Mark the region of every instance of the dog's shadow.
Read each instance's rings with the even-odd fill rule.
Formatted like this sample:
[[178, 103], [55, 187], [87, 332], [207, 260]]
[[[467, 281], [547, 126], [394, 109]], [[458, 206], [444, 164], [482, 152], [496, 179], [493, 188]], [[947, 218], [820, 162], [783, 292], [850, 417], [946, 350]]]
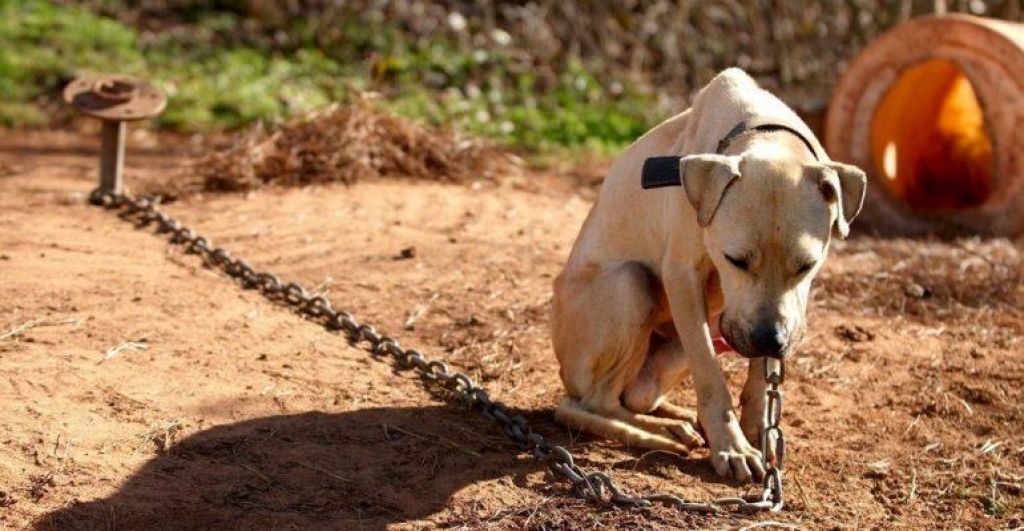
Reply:
[[[118, 529], [381, 529], [393, 524], [418, 520], [442, 510], [454, 492], [481, 481], [512, 474], [515, 484], [527, 488], [526, 474], [544, 467], [531, 459], [521, 459], [516, 447], [486, 417], [459, 407], [448, 406], [372, 408], [336, 414], [315, 412], [259, 418], [210, 428], [190, 435], [148, 461], [110, 496], [87, 502], [77, 502], [39, 518], [34, 526], [37, 530]], [[610, 464], [613, 470], [658, 475], [661, 467], [671, 467], [706, 482], [721, 482], [704, 460], [654, 452]], [[554, 423], [549, 412], [521, 412], [535, 429], [556, 444], [566, 444], [567, 431]]]
[[339, 414], [308, 413], [260, 418], [203, 430], [184, 439], [145, 464], [108, 498], [74, 504], [38, 519], [36, 529], [318, 529], [381, 529], [389, 524], [415, 520], [439, 511], [454, 492], [470, 484], [511, 473], [519, 479], [540, 465], [519, 458], [515, 447], [485, 418], [456, 406], [374, 408]]

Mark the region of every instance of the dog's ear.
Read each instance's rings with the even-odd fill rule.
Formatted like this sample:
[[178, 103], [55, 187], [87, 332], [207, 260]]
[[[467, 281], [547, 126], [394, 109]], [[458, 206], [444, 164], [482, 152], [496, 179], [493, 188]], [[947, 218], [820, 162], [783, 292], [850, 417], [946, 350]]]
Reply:
[[831, 205], [835, 205], [836, 219], [832, 229], [839, 238], [846, 238], [849, 233], [849, 225], [860, 212], [862, 208], [866, 191], [866, 176], [864, 172], [855, 166], [836, 162], [828, 162], [823, 165], [818, 177], [818, 187], [826, 201]]
[[717, 209], [726, 190], [740, 175], [738, 157], [710, 154], [702, 154], [683, 157], [680, 162], [680, 176], [687, 198], [696, 211], [698, 222], [701, 227], [708, 227]]

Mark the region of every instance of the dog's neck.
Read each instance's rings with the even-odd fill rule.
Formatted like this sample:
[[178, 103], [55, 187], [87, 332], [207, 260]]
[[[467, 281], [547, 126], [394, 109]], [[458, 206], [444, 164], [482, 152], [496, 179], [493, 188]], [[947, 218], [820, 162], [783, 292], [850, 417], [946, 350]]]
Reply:
[[789, 158], [808, 163], [813, 163], [819, 160], [809, 148], [804, 139], [787, 131], [780, 130], [772, 131], [750, 131], [734, 137], [721, 154], [728, 155], [739, 155], [745, 153], [756, 153], [766, 158]]
[[730, 144], [740, 136], [773, 133], [787, 133], [799, 139], [816, 161], [820, 159], [819, 155], [812, 142], [803, 134], [794, 128], [780, 123], [769, 122], [758, 124], [752, 124], [745, 122], [740, 122], [729, 131], [719, 142], [717, 146], [716, 153], [723, 154], [728, 150]]

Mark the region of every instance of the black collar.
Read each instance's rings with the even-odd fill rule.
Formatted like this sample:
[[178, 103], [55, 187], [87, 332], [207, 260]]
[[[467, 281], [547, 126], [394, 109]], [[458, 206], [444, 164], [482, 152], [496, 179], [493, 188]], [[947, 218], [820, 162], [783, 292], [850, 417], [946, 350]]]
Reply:
[[733, 140], [740, 135], [749, 131], [766, 132], [784, 131], [793, 134], [802, 141], [816, 160], [820, 159], [811, 141], [800, 132], [793, 128], [782, 124], [772, 123], [768, 123], [752, 126], [745, 122], [741, 122], [735, 126], [717, 143], [716, 154], [722, 154]]
[[[642, 187], [646, 189], [681, 185], [681, 177], [679, 173], [681, 156], [662, 156], [646, 158], [642, 170]], [[791, 127], [776, 123], [767, 123], [756, 125], [751, 125], [746, 122], [740, 122], [729, 131], [717, 144], [716, 153], [721, 155], [735, 138], [749, 131], [766, 132], [783, 131], [791, 133], [802, 141], [816, 160], [821, 160], [812, 142], [802, 133]]]

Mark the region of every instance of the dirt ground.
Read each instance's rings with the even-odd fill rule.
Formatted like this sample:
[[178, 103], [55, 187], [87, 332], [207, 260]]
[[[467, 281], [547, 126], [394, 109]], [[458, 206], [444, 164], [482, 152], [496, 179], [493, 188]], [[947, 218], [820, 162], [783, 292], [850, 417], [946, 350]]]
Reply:
[[[1006, 240], [908, 241], [859, 236], [837, 245], [815, 289], [806, 340], [789, 364], [783, 425], [787, 435], [787, 509], [781, 514], [701, 516], [664, 509], [593, 508], [545, 475], [543, 467], [515, 449], [489, 421], [422, 389], [420, 382], [201, 264], [200, 260], [84, 201], [95, 172], [93, 137], [70, 133], [25, 133], [0, 131], [0, 488], [0, 529], [252, 529], [503, 528], [735, 528], [772, 520], [809, 528], [1020, 528], [1024, 513], [1024, 301], [1019, 250]], [[561, 390], [546, 330], [551, 285], [595, 193], [569, 179], [537, 176], [528, 180], [476, 186], [397, 181], [188, 197], [166, 209], [254, 265], [318, 288], [340, 307], [479, 378], [497, 398], [522, 411], [538, 431], [570, 447], [587, 467], [608, 471], [632, 492], [666, 491], [697, 499], [754, 492], [754, 487], [718, 480], [701, 453], [689, 458], [639, 452], [569, 432], [550, 418]], [[140, 135], [131, 138], [128, 182], [145, 182], [179, 168], [191, 150], [187, 142]], [[746, 362], [723, 357], [724, 365], [737, 391]], [[693, 395], [683, 386], [677, 401], [693, 405]]]

